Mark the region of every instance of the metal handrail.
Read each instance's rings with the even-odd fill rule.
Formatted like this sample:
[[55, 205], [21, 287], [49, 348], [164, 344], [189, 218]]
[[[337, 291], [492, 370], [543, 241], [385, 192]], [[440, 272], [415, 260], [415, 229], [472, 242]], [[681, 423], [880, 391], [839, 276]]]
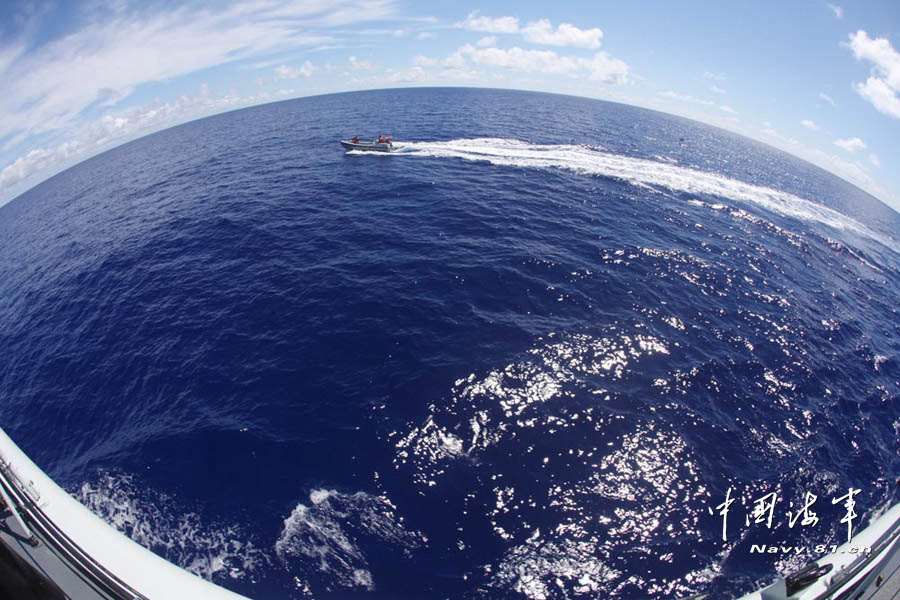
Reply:
[[[100, 564], [65, 534], [50, 518], [46, 516], [36, 502], [27, 492], [7, 462], [0, 457], [0, 489], [3, 493], [4, 498], [20, 525], [37, 541], [37, 537], [26, 524], [17, 509], [21, 509], [60, 559], [69, 564], [72, 569], [114, 598], [122, 600], [149, 600]], [[6, 486], [14, 498], [7, 494]]]
[[10, 511], [21, 529], [25, 532], [27, 540], [32, 546], [38, 546], [40, 542], [31, 530], [27, 525], [17, 509], [17, 504], [14, 503], [7, 493], [5, 488], [8, 483], [6, 476], [9, 466], [0, 460], [0, 473], [2, 473], [2, 480], [0, 480], [0, 496], [2, 496], [3, 501]]

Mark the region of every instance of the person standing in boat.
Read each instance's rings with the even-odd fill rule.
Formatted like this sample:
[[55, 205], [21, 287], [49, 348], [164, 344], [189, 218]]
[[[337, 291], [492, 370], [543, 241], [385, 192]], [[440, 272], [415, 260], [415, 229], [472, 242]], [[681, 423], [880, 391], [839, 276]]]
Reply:
[[352, 141], [354, 144], [358, 144], [359, 143], [359, 139], [358, 135], [355, 135], [352, 140]]
[[381, 134], [378, 139], [378, 143], [381, 144], [385, 143], [384, 142], [384, 138]]

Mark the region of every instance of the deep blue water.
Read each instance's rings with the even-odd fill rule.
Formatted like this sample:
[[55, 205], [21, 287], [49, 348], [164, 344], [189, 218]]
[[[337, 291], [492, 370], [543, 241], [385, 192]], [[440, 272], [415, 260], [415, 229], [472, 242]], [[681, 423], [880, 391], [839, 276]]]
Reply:
[[[858, 525], [900, 497], [895, 481], [900, 475], [900, 216], [860, 190], [804, 162], [755, 142], [695, 122], [618, 104], [544, 94], [472, 89], [413, 89], [331, 95], [266, 105], [196, 121], [132, 142], [68, 169], [0, 209], [0, 425], [57, 481], [128, 534], [177, 563], [257, 600], [300, 598], [349, 599], [673, 598], [706, 590], [719, 598], [744, 592], [810, 558], [750, 554], [752, 543], [832, 544], [844, 541], [843, 509], [829, 501], [857, 487]], [[408, 152], [390, 155], [344, 154], [337, 139], [390, 133]], [[807, 491], [817, 494], [818, 526], [788, 528], [787, 510], [797, 510]], [[778, 494], [772, 527], [745, 521], [754, 498]], [[731, 486], [735, 501], [723, 542], [721, 516], [710, 513]]]

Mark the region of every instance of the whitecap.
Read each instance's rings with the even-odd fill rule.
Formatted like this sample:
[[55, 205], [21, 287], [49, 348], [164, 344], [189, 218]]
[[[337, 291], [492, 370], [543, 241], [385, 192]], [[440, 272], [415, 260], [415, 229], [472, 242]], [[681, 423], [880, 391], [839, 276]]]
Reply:
[[266, 562], [265, 556], [253, 543], [245, 530], [239, 525], [210, 522], [195, 512], [186, 509], [173, 497], [139, 484], [131, 474], [101, 472], [95, 481], [83, 483], [72, 495], [95, 514], [138, 543], [188, 571], [209, 580], [215, 580], [225, 577], [235, 580], [242, 580], [260, 569]]
[[364, 540], [377, 547], [407, 552], [424, 544], [427, 540], [421, 533], [407, 530], [388, 497], [360, 492], [350, 494], [327, 489], [313, 489], [309, 495], [309, 505], [299, 503], [284, 521], [283, 529], [275, 545], [275, 551], [285, 568], [307, 589], [318, 587], [309, 583], [314, 580], [330, 591], [339, 588], [373, 591], [376, 587], [369, 560], [363, 548]]
[[[749, 203], [782, 215], [806, 221], [817, 222], [839, 230], [850, 230], [880, 242], [889, 248], [898, 249], [897, 242], [878, 233], [852, 218], [816, 202], [779, 190], [745, 182], [719, 174], [679, 166], [668, 161], [651, 160], [609, 153], [584, 145], [560, 144], [536, 144], [514, 139], [490, 138], [474, 138], [435, 142], [396, 142], [407, 149], [403, 156], [424, 157], [457, 158], [474, 161], [485, 161], [495, 165], [542, 169], [563, 169], [583, 174], [612, 178], [642, 187], [661, 187], [672, 191], [715, 196]], [[722, 206], [718, 204], [708, 204], [708, 208], [718, 210]]]

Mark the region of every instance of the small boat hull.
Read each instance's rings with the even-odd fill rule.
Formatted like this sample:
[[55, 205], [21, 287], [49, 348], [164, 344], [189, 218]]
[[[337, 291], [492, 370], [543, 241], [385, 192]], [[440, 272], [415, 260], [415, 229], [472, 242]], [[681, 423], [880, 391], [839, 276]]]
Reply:
[[345, 140], [341, 140], [340, 142], [343, 147], [348, 150], [354, 150], [378, 152], [392, 152], [396, 150], [392, 143], [364, 142], [358, 142], [354, 143], [353, 141]]

